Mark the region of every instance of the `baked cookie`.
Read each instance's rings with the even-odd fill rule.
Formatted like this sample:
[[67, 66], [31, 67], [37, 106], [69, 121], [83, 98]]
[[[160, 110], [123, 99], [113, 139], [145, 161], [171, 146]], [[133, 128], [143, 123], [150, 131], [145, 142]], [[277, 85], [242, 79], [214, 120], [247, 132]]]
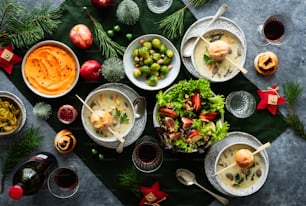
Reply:
[[254, 67], [256, 71], [260, 74], [265, 76], [269, 76], [273, 74], [277, 71], [278, 67], [278, 57], [273, 52], [267, 51], [268, 52], [261, 53], [256, 56], [254, 60]]

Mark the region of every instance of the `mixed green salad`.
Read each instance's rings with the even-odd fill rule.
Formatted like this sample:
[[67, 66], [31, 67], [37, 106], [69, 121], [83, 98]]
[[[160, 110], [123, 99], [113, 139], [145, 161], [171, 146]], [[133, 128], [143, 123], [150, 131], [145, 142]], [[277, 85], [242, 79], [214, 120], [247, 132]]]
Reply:
[[157, 101], [157, 120], [161, 126], [157, 130], [162, 140], [165, 147], [180, 151], [189, 152], [204, 150], [209, 145], [222, 139], [228, 134], [229, 124], [223, 120], [225, 99], [223, 95], [217, 95], [211, 90], [209, 81], [202, 78], [195, 80], [183, 80], [181, 81], [166, 92], [161, 91], [156, 95]]

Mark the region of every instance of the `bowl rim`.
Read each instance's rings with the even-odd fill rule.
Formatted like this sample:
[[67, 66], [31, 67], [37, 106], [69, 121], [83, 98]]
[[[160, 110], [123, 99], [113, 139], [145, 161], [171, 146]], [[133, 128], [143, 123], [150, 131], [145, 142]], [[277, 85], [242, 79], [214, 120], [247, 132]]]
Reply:
[[[236, 69], [236, 71], [232, 73], [232, 75], [226, 78], [212, 78], [208, 76], [205, 75], [198, 70], [195, 64], [194, 56], [194, 52], [197, 45], [199, 41], [202, 41], [200, 37], [197, 37], [195, 42], [193, 46], [192, 54], [190, 58], [191, 59], [191, 63], [193, 67], [202, 77], [207, 79], [211, 82], [225, 82], [230, 80], [237, 76], [240, 71], [239, 69]], [[207, 34], [207, 33], [217, 31], [224, 31], [229, 33], [237, 38], [241, 44], [241, 45], [245, 52], [244, 53], [242, 60], [239, 64], [242, 66], [245, 64], [246, 60], [247, 51], [246, 46], [244, 43], [243, 39], [240, 39], [239, 36], [238, 36], [227, 28], [219, 27], [214, 27], [214, 28], [206, 30], [206, 32], [201, 35], [204, 36]]]
[[10, 136], [19, 132], [23, 127], [26, 121], [26, 110], [24, 104], [20, 98], [16, 95], [10, 92], [6, 91], [0, 91], [0, 98], [2, 98], [2, 97], [10, 99], [15, 106], [19, 107], [20, 111], [21, 109], [20, 118], [19, 116], [20, 119], [18, 123], [19, 125], [14, 129], [9, 132], [3, 132], [0, 133], [0, 137], [9, 136]]
[[[22, 74], [23, 79], [28, 88], [35, 94], [45, 98], [56, 98], [61, 97], [65, 95], [71, 91], [76, 85], [79, 79], [80, 65], [77, 55], [74, 52], [69, 46], [62, 42], [54, 40], [44, 40], [33, 45], [26, 53], [23, 58], [21, 66]], [[52, 95], [48, 94], [43, 94], [45, 93], [40, 92], [33, 87], [28, 81], [25, 75], [24, 69], [27, 58], [33, 51], [42, 46], [47, 46], [45, 45], [50, 45], [59, 47], [69, 53], [74, 58], [76, 65], [76, 76], [70, 88], [69, 88], [65, 91], [59, 94]]]
[[[126, 49], [123, 56], [124, 68], [127, 77], [132, 83], [134, 85], [144, 90], [153, 91], [160, 90], [172, 84], [176, 79], [179, 74], [181, 66], [181, 62], [180, 55], [178, 51], [171, 41], [164, 36], [154, 33], [150, 33], [148, 34], [142, 35], [136, 38], [130, 43], [129, 44]], [[127, 71], [128, 69], [128, 65], [126, 64], [131, 64], [129, 63], [133, 62], [132, 57], [130, 53], [128, 55], [128, 51], [133, 49], [138, 44], [141, 39], [150, 39], [154, 37], [157, 37], [161, 39], [161, 41], [167, 43], [165, 44], [169, 44], [174, 53], [174, 58], [172, 59], [173, 68], [171, 70], [168, 74], [166, 78], [159, 80], [158, 84], [156, 86], [150, 86], [145, 83], [146, 82], [142, 83], [143, 80], [136, 79], [133, 75], [131, 71]], [[176, 65], [173, 64], [176, 61]]]
[[[253, 184], [249, 187], [241, 189], [235, 189], [230, 187], [224, 183], [218, 175], [216, 177], [216, 181], [223, 190], [227, 193], [233, 196], [241, 197], [250, 195], [256, 192], [261, 188], [262, 188], [265, 183], [268, 176], [269, 170], [269, 161], [267, 157], [265, 157], [266, 150], [265, 152], [265, 150], [258, 153], [258, 154], [263, 161], [264, 165], [263, 170], [263, 175], [257, 180], [255, 184]], [[217, 172], [217, 165], [220, 158], [220, 157], [225, 150], [235, 145], [245, 145], [252, 148], [256, 151], [256, 146], [255, 146], [250, 143], [245, 142], [241, 141], [237, 141], [239, 142], [234, 142], [227, 145], [221, 149], [218, 153], [214, 166], [214, 172]]]
[[[97, 88], [88, 94], [84, 101], [87, 103], [94, 95], [96, 95], [101, 92], [107, 91], [111, 91], [116, 92], [120, 94], [125, 97], [128, 101], [132, 109], [133, 117], [132, 122], [131, 122], [129, 127], [125, 132], [118, 136], [124, 138], [132, 129], [135, 123], [135, 110], [134, 105], [130, 98], [122, 92], [120, 90], [113, 88]], [[88, 135], [91, 138], [97, 143], [101, 141], [104, 142], [114, 142], [118, 141], [118, 137], [100, 137], [96, 136], [95, 132], [94, 132], [89, 129], [88, 130], [87, 122], [85, 119], [84, 114], [85, 116], [85, 110], [88, 108], [84, 105], [82, 105], [81, 114], [81, 120], [85, 131]]]

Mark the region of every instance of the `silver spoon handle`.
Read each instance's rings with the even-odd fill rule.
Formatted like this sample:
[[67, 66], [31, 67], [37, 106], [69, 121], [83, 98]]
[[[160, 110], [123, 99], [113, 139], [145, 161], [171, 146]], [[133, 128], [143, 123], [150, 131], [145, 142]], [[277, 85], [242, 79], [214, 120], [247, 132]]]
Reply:
[[222, 4], [221, 6], [213, 17], [212, 19], [207, 25], [205, 30], [209, 28], [211, 24], [213, 24], [216, 20], [217, 19], [221, 16], [226, 12], [228, 7], [227, 4]]
[[195, 185], [199, 187], [204, 190], [204, 191], [208, 193], [215, 198], [221, 203], [224, 205], [227, 205], [229, 202], [229, 200], [217, 194], [212, 192], [201, 185], [199, 183], [195, 182]]

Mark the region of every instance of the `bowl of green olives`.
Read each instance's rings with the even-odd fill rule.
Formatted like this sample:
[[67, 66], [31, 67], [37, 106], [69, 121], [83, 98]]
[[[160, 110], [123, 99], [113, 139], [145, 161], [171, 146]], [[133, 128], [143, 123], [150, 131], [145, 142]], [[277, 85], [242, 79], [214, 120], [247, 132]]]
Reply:
[[163, 36], [156, 34], [147, 34], [138, 37], [131, 42], [126, 49], [123, 57], [124, 67], [126, 75], [131, 82], [136, 86], [142, 89], [151, 91], [158, 90], [162, 89], [170, 85], [175, 80], [178, 75], [180, 70], [181, 62], [179, 54], [177, 50], [173, 44], [169, 40]]

